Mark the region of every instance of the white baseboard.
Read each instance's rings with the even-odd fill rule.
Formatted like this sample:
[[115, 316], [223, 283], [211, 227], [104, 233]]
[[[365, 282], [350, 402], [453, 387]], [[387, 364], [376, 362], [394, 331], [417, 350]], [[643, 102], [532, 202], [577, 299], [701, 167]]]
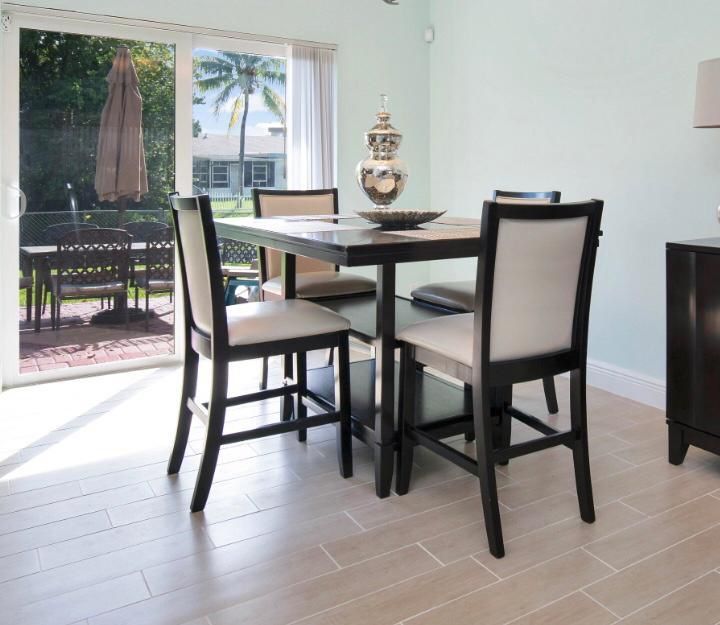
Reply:
[[588, 359], [587, 366], [587, 380], [590, 385], [629, 399], [664, 410], [666, 406], [666, 386], [665, 381], [606, 363]]

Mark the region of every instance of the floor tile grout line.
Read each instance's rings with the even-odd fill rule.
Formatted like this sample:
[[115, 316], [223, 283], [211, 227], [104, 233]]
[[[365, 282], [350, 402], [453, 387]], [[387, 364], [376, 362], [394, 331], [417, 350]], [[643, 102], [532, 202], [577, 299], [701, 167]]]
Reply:
[[579, 591], [581, 593], [593, 602], [608, 612], [614, 617], [619, 620], [622, 618], [607, 606], [606, 606], [596, 599], [590, 595], [583, 589]]
[[[411, 576], [388, 585], [363, 594], [320, 611], [304, 616], [300, 619], [296, 619], [287, 623], [287, 625], [293, 625], [307, 619], [312, 618], [351, 603], [384, 591], [388, 590], [397, 586], [411, 581], [423, 576], [442, 570], [445, 566], [440, 563], [440, 566]], [[471, 591], [474, 592], [495, 584], [497, 582], [492, 582]], [[381, 557], [398, 550], [394, 550], [376, 557]], [[405, 618], [404, 620], [409, 618], [413, 618], [422, 612]], [[366, 560], [361, 562], [368, 562]]]
[[[500, 581], [503, 579], [494, 572], [487, 566], [478, 559], [475, 555], [471, 555], [470, 558], [484, 569], [489, 573], [496, 578], [496, 580]], [[451, 563], [448, 563], [448, 567]], [[454, 561], [456, 562], [461, 559]]]
[[[609, 568], [615, 573], [619, 572], [618, 568], [610, 564], [604, 560], [587, 549], [586, 550], [587, 545], [593, 543], [589, 543], [581, 547], [581, 549], [590, 556], [596, 559]], [[633, 527], [632, 525], [628, 527]]]
[[[673, 594], [680, 591], [707, 576], [715, 573], [714, 569], [709, 571], [706, 571], [702, 574], [694, 578], [686, 583], [674, 588], [670, 591], [642, 606], [622, 617], [618, 616], [617, 618], [626, 619], [658, 603]], [[605, 606], [597, 600], [597, 602], [601, 605]]]
[[427, 554], [442, 567], [446, 566], [442, 561], [433, 554], [419, 542], [414, 543], [415, 544]]
[[319, 547], [332, 562], [336, 567], [337, 570], [341, 570], [342, 568], [332, 555], [326, 549], [323, 544], [319, 544]]

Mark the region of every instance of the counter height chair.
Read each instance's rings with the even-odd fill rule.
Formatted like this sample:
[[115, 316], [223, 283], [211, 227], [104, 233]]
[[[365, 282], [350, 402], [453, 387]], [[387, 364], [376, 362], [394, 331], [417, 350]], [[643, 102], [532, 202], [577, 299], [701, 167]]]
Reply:
[[[185, 342], [184, 369], [177, 432], [168, 467], [168, 474], [177, 474], [182, 463], [193, 415], [198, 417], [206, 426], [206, 439], [191, 504], [191, 511], [201, 511], [206, 504], [221, 446], [262, 437], [333, 423], [337, 423], [337, 447], [340, 472], [344, 478], [352, 475], [350, 403], [349, 322], [339, 315], [314, 303], [302, 300], [255, 302], [225, 306], [221, 262], [209, 195], [181, 197], [174, 193], [170, 198], [181, 270], [185, 311]], [[286, 379], [284, 385], [236, 397], [227, 397], [228, 363], [284, 354], [297, 354], [297, 380]], [[295, 419], [231, 433], [224, 433], [226, 408], [275, 397], [295, 400]], [[331, 413], [323, 411], [306, 396], [306, 352], [319, 349], [337, 348], [339, 356], [336, 366], [336, 405]], [[212, 381], [209, 403], [200, 403], [195, 399], [199, 356], [211, 359]], [[318, 409], [319, 414], [307, 416], [308, 405]]]
[[[586, 408], [586, 357], [591, 289], [603, 202], [593, 201], [544, 207], [484, 202], [474, 312], [442, 317], [410, 325], [397, 336], [402, 343], [400, 407], [401, 429], [396, 491], [401, 496], [409, 490], [414, 445], [422, 445], [478, 476], [490, 553], [501, 558], [504, 552], [494, 464], [561, 444], [572, 450], [581, 518], [590, 524], [595, 518], [589, 465]], [[472, 386], [473, 417], [430, 424], [415, 424], [415, 370], [419, 364], [429, 366]], [[512, 384], [555, 375], [570, 372], [571, 429], [561, 432], [535, 417], [512, 406]], [[476, 435], [476, 459], [466, 455], [441, 440], [466, 431], [471, 419]], [[546, 435], [527, 442], [511, 444], [509, 429], [512, 417]]]
[[[474, 310], [475, 288], [475, 280], [465, 280], [433, 283], [422, 286], [412, 291], [411, 295], [414, 300], [457, 313], [466, 313]], [[524, 192], [495, 190], [493, 196], [497, 203], [535, 205], [555, 204], [559, 202], [562, 194], [558, 191]], [[558, 406], [556, 389], [553, 377], [543, 378], [544, 391], [549, 414], [554, 414], [558, 413]]]
[[[298, 256], [296, 260], [296, 298], [317, 301], [329, 298], [353, 297], [376, 292], [376, 280], [347, 272], [340, 272], [338, 266], [319, 260]], [[337, 188], [305, 191], [287, 190], [271, 190], [254, 188], [253, 193], [254, 212], [256, 217], [288, 217], [308, 215], [337, 215], [339, 211], [338, 202], [338, 193]], [[283, 299], [281, 269], [281, 255], [279, 251], [259, 247], [259, 255], [261, 300]], [[264, 362], [261, 389], [267, 386], [267, 362]], [[292, 372], [286, 361], [285, 376]], [[333, 352], [329, 354], [328, 364], [332, 364]]]
[[[315, 299], [343, 297], [361, 295], [375, 292], [376, 284], [374, 280], [363, 276], [345, 272], [339, 272], [335, 265], [323, 261], [298, 256], [296, 262], [296, 297], [300, 299]], [[307, 215], [326, 215], [330, 216], [338, 214], [338, 198], [337, 189], [303, 191], [283, 190], [271, 190], [254, 188], [253, 193], [255, 217], [287, 217]], [[278, 251], [260, 247], [259, 252], [261, 287], [264, 299], [273, 299], [282, 298], [281, 255]]]

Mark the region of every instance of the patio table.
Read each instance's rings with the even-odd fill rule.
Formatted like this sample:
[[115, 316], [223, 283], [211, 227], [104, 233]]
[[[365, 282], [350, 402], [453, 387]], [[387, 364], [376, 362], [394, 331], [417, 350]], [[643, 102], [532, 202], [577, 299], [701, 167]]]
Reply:
[[[39, 332], [41, 328], [42, 300], [42, 287], [48, 277], [47, 270], [52, 268], [52, 262], [57, 254], [57, 245], [37, 245], [33, 246], [20, 246], [21, 270], [24, 276], [32, 276], [34, 271], [35, 279], [34, 286], [35, 308], [34, 331]], [[130, 257], [139, 261], [144, 257], [146, 246], [144, 242], [131, 243]], [[41, 262], [45, 259], [49, 262]]]
[[[380, 498], [389, 496], [393, 470], [393, 453], [396, 442], [396, 365], [394, 356], [397, 330], [412, 322], [448, 313], [396, 296], [396, 264], [402, 263], [477, 256], [480, 248], [480, 220], [444, 218], [415, 230], [399, 231], [381, 230], [359, 219], [341, 215], [339, 219], [318, 220], [316, 216], [312, 218], [227, 218], [215, 220], [218, 235], [282, 251], [282, 286], [284, 298], [294, 298], [296, 255], [313, 258], [346, 267], [377, 266], [377, 292], [370, 296], [322, 300], [322, 304], [349, 318], [353, 335], [372, 344], [375, 350], [376, 359], [353, 364], [351, 369], [353, 430], [355, 435], [374, 446], [376, 492]], [[450, 422], [470, 413], [470, 399], [468, 390], [420, 372], [418, 419]], [[327, 402], [332, 401], [332, 367], [308, 371], [308, 386], [314, 397]], [[292, 360], [285, 358], [285, 376], [292, 373]]]

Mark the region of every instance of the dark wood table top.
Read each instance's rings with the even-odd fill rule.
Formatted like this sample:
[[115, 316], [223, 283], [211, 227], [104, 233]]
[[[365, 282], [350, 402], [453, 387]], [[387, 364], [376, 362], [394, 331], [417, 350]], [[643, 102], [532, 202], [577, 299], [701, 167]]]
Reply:
[[341, 215], [336, 220], [298, 217], [286, 218], [224, 218], [215, 220], [218, 236], [231, 238], [301, 256], [307, 256], [342, 266], [361, 266], [478, 256], [479, 250], [480, 220], [442, 217], [438, 221], [407, 231], [383, 230], [360, 219]]
[[720, 254], [720, 237], [715, 237], [711, 238], [704, 238], [693, 240], [670, 242], [666, 242], [666, 249], [673, 249], [709, 253]]

